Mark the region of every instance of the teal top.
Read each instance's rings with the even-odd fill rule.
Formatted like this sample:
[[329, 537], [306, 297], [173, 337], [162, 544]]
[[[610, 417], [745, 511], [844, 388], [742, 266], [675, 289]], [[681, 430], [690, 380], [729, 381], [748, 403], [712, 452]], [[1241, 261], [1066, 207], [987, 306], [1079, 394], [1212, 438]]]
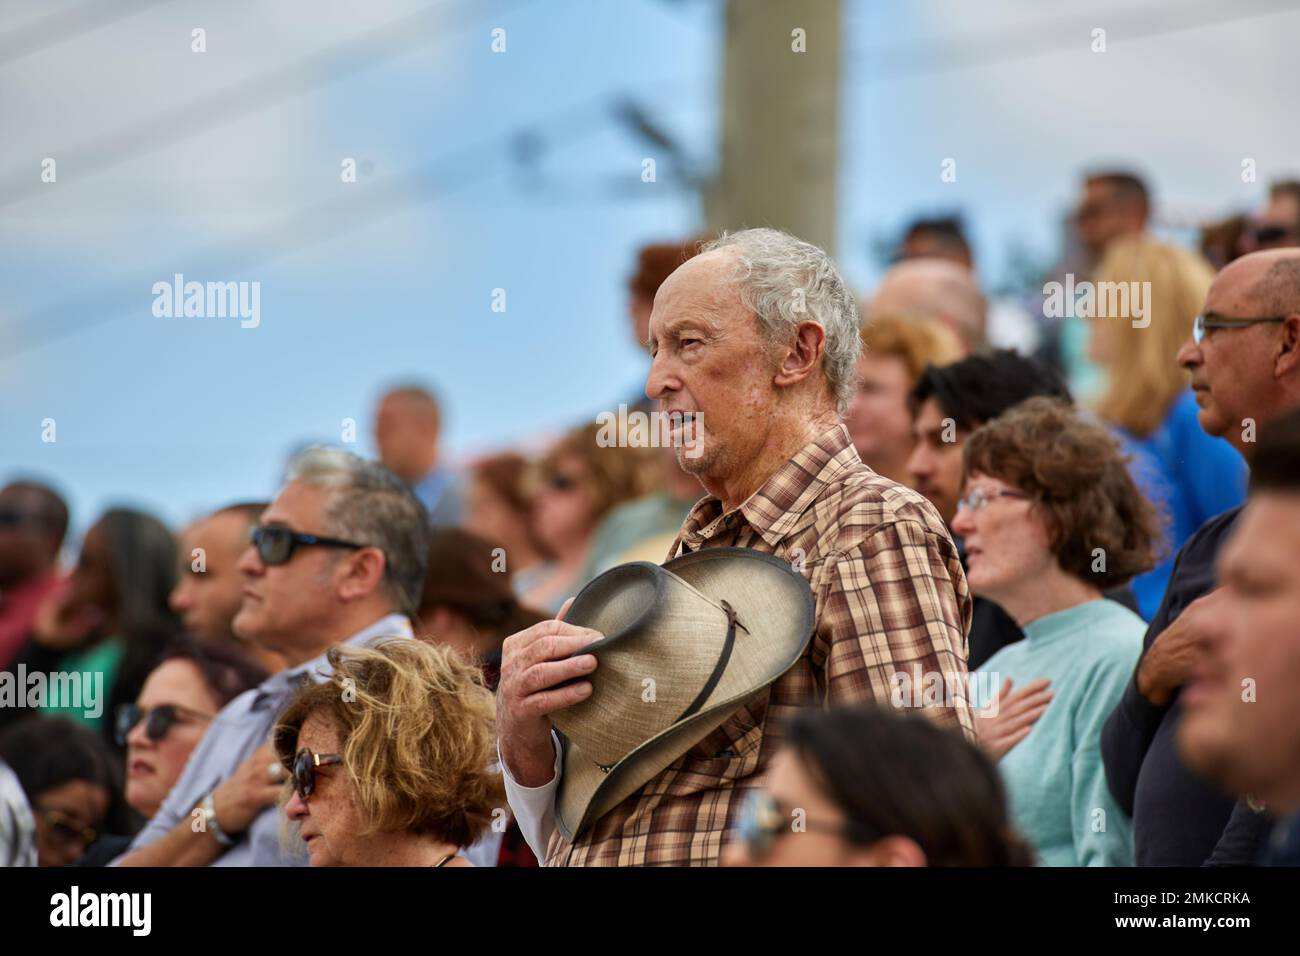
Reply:
[[1100, 753], [1100, 736], [1103, 723], [1120, 700], [1140, 655], [1146, 626], [1141, 618], [1116, 602], [1100, 598], [1044, 617], [1024, 626], [1025, 639], [1001, 649], [982, 666], [980, 679], [972, 682], [982, 707], [1009, 677], [1015, 690], [1038, 678], [1049, 678], [1055, 696], [1029, 734], [1006, 754], [999, 763], [1016, 827], [1036, 847], [1042, 866], [1133, 866], [1131, 822], [1110, 797]]
[[67, 675], [68, 684], [61, 680], [49, 680], [46, 698], [40, 707], [47, 715], [69, 717], [98, 731], [111, 716], [106, 713], [108, 704], [125, 650], [125, 641], [118, 637], [110, 637], [84, 649], [68, 653], [60, 659], [58, 666], [61, 673]]

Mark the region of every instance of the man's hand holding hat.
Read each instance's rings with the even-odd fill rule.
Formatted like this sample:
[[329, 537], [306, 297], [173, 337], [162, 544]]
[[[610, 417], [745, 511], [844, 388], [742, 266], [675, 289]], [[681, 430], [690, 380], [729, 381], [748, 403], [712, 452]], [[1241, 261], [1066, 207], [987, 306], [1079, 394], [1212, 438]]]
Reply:
[[553, 779], [556, 754], [551, 740], [552, 726], [549, 714], [587, 699], [592, 693], [591, 682], [579, 679], [596, 670], [596, 656], [589, 654], [569, 656], [604, 636], [597, 631], [564, 623], [563, 618], [572, 601], [570, 597], [555, 620], [541, 622], [506, 638], [502, 649], [501, 674], [498, 689], [498, 734], [502, 759], [514, 780], [526, 787], [541, 787]]

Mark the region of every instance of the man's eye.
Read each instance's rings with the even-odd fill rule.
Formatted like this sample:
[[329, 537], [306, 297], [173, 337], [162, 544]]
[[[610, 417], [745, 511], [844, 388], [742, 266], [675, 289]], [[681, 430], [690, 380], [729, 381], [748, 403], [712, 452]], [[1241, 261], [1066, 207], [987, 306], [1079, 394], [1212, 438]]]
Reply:
[[700, 344], [701, 340], [694, 338], [684, 338], [680, 340], [680, 342], [682, 348]]

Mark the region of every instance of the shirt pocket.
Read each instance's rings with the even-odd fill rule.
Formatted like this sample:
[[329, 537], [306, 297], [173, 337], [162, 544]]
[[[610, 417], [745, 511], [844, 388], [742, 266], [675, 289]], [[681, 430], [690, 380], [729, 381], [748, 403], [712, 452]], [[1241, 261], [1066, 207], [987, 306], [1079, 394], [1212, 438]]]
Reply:
[[682, 769], [716, 779], [738, 779], [753, 773], [756, 768], [764, 732], [768, 695], [766, 690], [760, 697], [739, 708], [722, 724], [684, 754]]

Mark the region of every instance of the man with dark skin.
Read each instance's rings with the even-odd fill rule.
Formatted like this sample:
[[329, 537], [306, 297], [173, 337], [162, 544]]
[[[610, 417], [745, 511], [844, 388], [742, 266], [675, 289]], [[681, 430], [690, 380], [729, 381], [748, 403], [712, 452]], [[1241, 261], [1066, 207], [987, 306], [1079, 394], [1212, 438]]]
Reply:
[[0, 670], [8, 667], [19, 655], [29, 642], [36, 613], [44, 598], [58, 586], [57, 560], [68, 526], [68, 510], [62, 499], [48, 487], [34, 482], [16, 481], [0, 489]]

